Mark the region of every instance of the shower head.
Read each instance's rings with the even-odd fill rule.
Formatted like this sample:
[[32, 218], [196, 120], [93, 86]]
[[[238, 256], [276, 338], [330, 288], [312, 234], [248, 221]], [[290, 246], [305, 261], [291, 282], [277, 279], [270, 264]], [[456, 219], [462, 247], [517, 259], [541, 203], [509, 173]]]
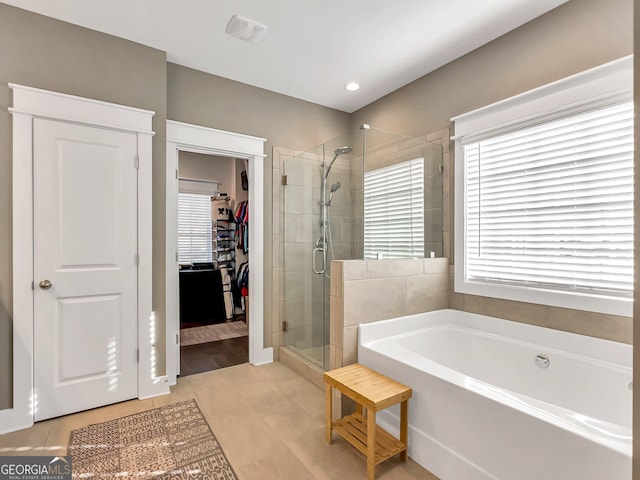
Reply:
[[325, 204], [327, 207], [331, 205], [333, 195], [336, 191], [340, 189], [341, 185], [342, 184], [338, 181], [331, 186], [330, 191], [329, 198], [327, 202]]
[[333, 164], [340, 155], [347, 154], [351, 152], [352, 148], [348, 146], [338, 147], [334, 152], [334, 157], [330, 163], [326, 171], [325, 175], [325, 179], [327, 178]]

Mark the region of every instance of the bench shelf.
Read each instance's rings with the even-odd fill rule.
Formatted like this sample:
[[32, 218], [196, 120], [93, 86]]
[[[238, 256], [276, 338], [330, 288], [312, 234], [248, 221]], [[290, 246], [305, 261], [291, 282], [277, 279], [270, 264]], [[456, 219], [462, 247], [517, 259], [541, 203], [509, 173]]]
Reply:
[[[334, 430], [347, 441], [367, 457], [367, 480], [375, 480], [375, 466], [399, 453], [402, 461], [407, 461], [408, 417], [408, 400], [412, 394], [412, 389], [381, 374], [359, 364], [354, 364], [324, 373], [324, 379], [326, 386], [326, 441], [332, 444], [332, 431]], [[400, 430], [400, 439], [396, 438], [376, 424], [376, 412], [399, 403], [401, 407]], [[357, 412], [345, 416], [334, 422], [332, 416], [332, 391], [333, 387], [357, 403]]]

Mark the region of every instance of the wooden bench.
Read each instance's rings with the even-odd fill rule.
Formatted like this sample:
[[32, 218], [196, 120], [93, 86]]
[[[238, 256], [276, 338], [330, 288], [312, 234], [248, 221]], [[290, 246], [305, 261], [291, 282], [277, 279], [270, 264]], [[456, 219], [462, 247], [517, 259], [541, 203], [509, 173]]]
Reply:
[[[400, 459], [406, 462], [407, 458], [408, 420], [408, 401], [412, 394], [412, 389], [360, 364], [354, 364], [326, 372], [324, 378], [326, 386], [326, 442], [332, 444], [332, 431], [334, 430], [367, 457], [367, 480], [375, 480], [375, 466], [399, 453]], [[376, 415], [379, 411], [401, 402], [400, 439], [396, 438], [376, 424]], [[333, 423], [332, 406], [332, 391], [333, 387], [357, 403], [357, 412], [341, 418]], [[362, 409], [366, 409], [366, 417]]]

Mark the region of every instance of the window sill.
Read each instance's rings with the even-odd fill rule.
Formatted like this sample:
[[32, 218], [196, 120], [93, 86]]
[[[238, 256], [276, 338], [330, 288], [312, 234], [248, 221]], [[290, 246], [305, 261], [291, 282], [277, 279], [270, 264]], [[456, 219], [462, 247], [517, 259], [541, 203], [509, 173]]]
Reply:
[[633, 300], [602, 296], [589, 295], [567, 292], [562, 292], [514, 286], [481, 283], [464, 281], [463, 275], [456, 272], [454, 279], [454, 291], [457, 293], [474, 295], [499, 299], [516, 301], [549, 306], [613, 315], [633, 317]]

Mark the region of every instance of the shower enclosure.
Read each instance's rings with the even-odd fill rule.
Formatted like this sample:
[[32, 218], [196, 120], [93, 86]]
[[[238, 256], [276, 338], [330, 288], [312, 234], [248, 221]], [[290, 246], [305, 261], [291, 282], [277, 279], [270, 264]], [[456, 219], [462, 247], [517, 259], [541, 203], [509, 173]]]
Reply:
[[[442, 149], [440, 145], [379, 130], [364, 125], [352, 133], [346, 134], [294, 156], [284, 159], [281, 165], [282, 172], [280, 269], [281, 273], [280, 304], [280, 318], [282, 322], [281, 343], [324, 370], [329, 368], [329, 335], [331, 260], [364, 259], [365, 245], [365, 172], [384, 172], [387, 167], [409, 160], [421, 159], [424, 166], [420, 183], [425, 186], [420, 201], [423, 228], [420, 234], [424, 241], [419, 256], [432, 251], [438, 256], [442, 256]], [[399, 207], [408, 216], [415, 214], [411, 205], [389, 206], [390, 212]], [[402, 193], [406, 177], [401, 177], [396, 191]], [[389, 193], [388, 197], [392, 199], [396, 193]], [[395, 228], [391, 219], [389, 229]]]

